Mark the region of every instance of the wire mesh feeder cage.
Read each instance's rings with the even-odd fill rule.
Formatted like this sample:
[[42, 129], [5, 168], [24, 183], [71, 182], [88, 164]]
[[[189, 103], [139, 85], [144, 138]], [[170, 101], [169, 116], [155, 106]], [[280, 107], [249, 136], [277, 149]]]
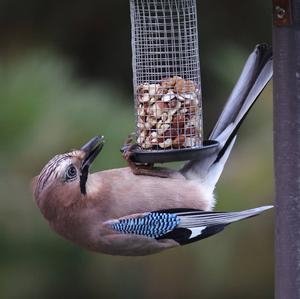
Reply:
[[190, 159], [197, 155], [197, 151], [212, 147], [212, 145], [203, 144], [202, 115], [199, 51], [198, 42], [196, 0], [130, 0], [132, 35], [132, 52], [133, 78], [136, 118], [136, 141], [138, 146], [132, 159], [138, 162], [164, 162]]

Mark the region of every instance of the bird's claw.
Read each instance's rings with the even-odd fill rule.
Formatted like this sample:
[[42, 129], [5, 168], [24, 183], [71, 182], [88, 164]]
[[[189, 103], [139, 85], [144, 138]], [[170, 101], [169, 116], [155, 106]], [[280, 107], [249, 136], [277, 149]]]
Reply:
[[144, 164], [133, 162], [131, 158], [134, 153], [132, 152], [139, 146], [135, 143], [133, 143], [135, 137], [135, 133], [130, 133], [125, 140], [124, 145], [122, 148], [122, 154], [123, 158], [127, 161], [128, 165], [132, 172], [136, 175], [145, 175], [166, 178], [170, 176], [166, 173], [162, 172], [160, 169], [153, 167], [155, 165], [152, 163], [148, 163]]
[[130, 133], [124, 141], [124, 145], [125, 147], [128, 146], [133, 145], [133, 142], [136, 136], [136, 133], [132, 132], [133, 133]]

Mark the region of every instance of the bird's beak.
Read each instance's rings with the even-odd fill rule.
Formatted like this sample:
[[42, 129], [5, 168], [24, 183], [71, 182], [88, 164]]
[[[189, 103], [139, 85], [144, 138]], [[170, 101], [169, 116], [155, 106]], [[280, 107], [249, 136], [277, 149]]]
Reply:
[[82, 146], [80, 150], [84, 153], [84, 157], [82, 161], [81, 168], [82, 172], [83, 170], [87, 171], [92, 163], [98, 155], [102, 149], [104, 144], [104, 136], [96, 136], [89, 141], [83, 146]]

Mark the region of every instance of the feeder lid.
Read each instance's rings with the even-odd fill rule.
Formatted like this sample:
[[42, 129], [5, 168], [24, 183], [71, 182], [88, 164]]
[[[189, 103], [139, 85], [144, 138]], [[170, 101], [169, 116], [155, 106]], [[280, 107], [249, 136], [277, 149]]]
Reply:
[[[149, 151], [144, 150], [137, 146], [132, 152], [131, 161], [139, 163], [162, 163], [178, 161], [196, 160], [203, 159], [212, 154], [218, 150], [219, 142], [212, 140], [204, 140], [202, 147], [180, 149], [160, 150], [147, 150]], [[124, 152], [125, 148], [123, 147], [120, 152]]]

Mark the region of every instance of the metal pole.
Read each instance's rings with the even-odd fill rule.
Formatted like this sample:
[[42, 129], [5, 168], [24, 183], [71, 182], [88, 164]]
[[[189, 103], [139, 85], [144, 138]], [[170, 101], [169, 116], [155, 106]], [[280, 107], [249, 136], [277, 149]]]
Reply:
[[300, 299], [300, 0], [273, 0], [274, 21], [273, 32], [274, 64], [274, 134], [275, 190], [276, 188], [275, 251], [276, 262], [275, 271], [275, 299]]

